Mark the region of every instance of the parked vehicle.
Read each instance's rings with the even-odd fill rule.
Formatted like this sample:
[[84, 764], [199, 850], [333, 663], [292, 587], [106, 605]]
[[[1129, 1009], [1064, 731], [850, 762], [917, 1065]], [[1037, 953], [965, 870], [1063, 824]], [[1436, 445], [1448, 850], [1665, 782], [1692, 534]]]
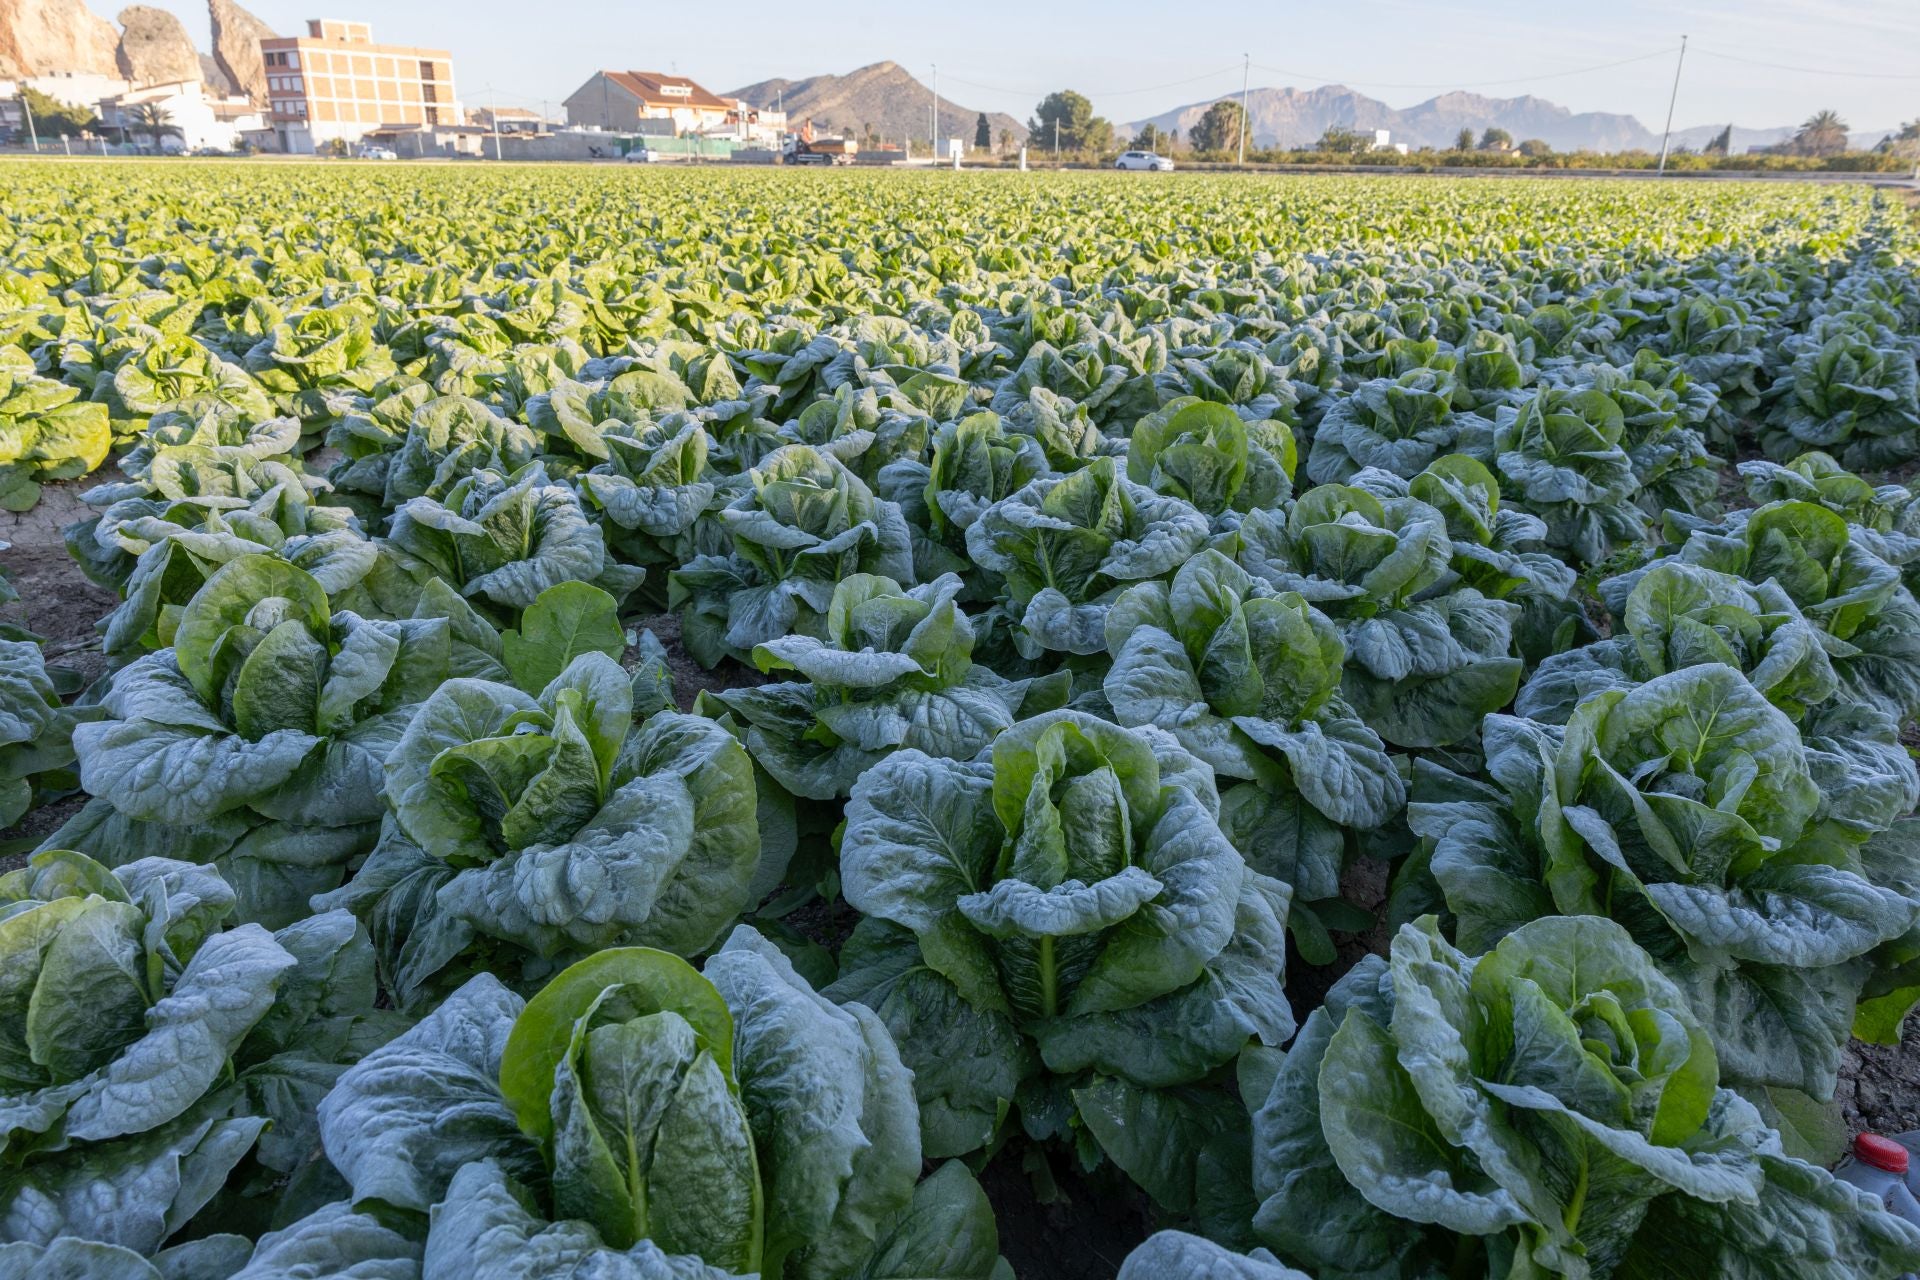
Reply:
[[1131, 150], [1121, 154], [1116, 161], [1115, 168], [1123, 170], [1135, 170], [1161, 172], [1172, 172], [1175, 167], [1173, 160], [1148, 151]]
[[628, 152], [624, 157], [626, 163], [659, 163], [663, 158], [661, 154], [644, 147], [638, 147]]
[[370, 160], [397, 160], [397, 154], [394, 150], [385, 147], [370, 145], [363, 145], [358, 152], [359, 158]]
[[850, 138], [827, 138], [808, 140], [795, 135], [789, 135], [783, 147], [784, 163], [800, 165], [852, 165], [859, 149], [857, 140]]

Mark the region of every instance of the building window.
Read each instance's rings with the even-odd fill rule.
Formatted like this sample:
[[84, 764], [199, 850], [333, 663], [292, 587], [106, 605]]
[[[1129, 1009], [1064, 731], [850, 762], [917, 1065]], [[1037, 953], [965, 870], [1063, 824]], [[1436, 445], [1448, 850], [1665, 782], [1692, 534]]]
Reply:
[[434, 64], [430, 61], [423, 60], [418, 63], [419, 77], [422, 81], [431, 81], [436, 78]]
[[292, 69], [298, 69], [300, 65], [299, 59], [297, 51], [291, 51], [282, 55], [284, 65]]

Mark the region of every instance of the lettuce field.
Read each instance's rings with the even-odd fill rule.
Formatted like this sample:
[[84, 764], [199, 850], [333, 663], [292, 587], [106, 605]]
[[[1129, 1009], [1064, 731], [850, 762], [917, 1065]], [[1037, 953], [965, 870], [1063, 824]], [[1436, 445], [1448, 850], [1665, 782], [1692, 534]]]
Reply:
[[1837, 1103], [1860, 1052], [1895, 1056], [1920, 987], [1920, 603], [1920, 221], [1896, 195], [1863, 187], [1410, 179], [20, 162], [0, 165], [0, 504], [17, 514], [0, 656], [0, 1245], [0, 1275], [86, 1280], [1539, 1280], [1889, 1280], [1920, 1266], [1920, 1232], [1828, 1172], [1857, 1119]]

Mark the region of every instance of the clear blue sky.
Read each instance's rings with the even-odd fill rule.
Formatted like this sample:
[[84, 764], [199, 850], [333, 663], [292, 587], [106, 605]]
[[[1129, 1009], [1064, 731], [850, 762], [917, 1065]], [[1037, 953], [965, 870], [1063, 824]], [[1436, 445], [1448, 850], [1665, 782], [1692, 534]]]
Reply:
[[[1674, 63], [1671, 52], [1609, 69], [1586, 69], [1677, 47], [1682, 32], [1693, 37], [1674, 118], [1677, 127], [1729, 121], [1756, 128], [1796, 123], [1818, 108], [1837, 108], [1855, 130], [1880, 129], [1920, 116], [1920, 4], [1912, 0], [1614, 0], [1598, 4], [1550, 0], [1475, 0], [1447, 5], [1411, 0], [1369, 0], [1365, 3], [1113, 0], [1104, 4], [987, 0], [940, 6], [937, 17], [908, 0], [811, 3], [618, 3], [598, 0], [261, 0], [247, 6], [283, 34], [300, 33], [308, 16], [372, 20], [376, 40], [449, 47], [462, 100], [477, 106], [491, 83], [502, 105], [561, 100], [599, 65], [678, 71], [719, 92], [773, 76], [799, 78], [892, 58], [926, 81], [937, 61], [943, 99], [1026, 118], [1040, 95], [1063, 86], [1089, 94], [1098, 112], [1120, 123], [1239, 91], [1242, 51], [1252, 54], [1254, 86], [1344, 83], [1400, 108], [1455, 87], [1500, 97], [1534, 94], [1574, 109], [1628, 112], [1657, 130], [1665, 113]], [[208, 42], [206, 8], [199, 0], [152, 0], [179, 14], [201, 45]]]

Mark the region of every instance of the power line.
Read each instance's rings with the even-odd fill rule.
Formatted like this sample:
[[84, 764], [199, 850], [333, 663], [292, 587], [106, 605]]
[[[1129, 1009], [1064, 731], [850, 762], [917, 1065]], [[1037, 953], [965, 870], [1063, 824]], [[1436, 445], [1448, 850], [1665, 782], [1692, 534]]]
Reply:
[[1693, 46], [1693, 52], [1718, 59], [1778, 70], [1791, 71], [1806, 74], [1878, 79], [1909, 80], [1920, 80], [1920, 73], [1890, 73], [1797, 66], [1755, 59]]

